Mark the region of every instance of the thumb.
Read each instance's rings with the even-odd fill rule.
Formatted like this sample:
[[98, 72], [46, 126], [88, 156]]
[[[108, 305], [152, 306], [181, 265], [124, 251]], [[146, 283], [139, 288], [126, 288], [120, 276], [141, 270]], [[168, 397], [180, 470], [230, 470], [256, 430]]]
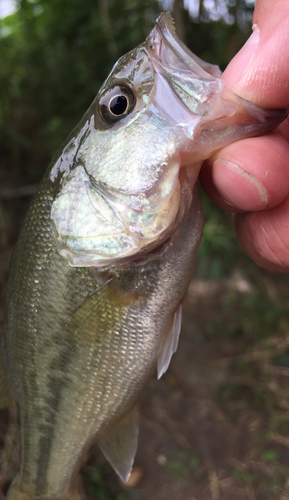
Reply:
[[289, 31], [288, 27], [289, 19], [289, 0], [257, 0], [253, 18], [253, 33], [247, 42], [230, 63], [223, 74], [224, 83], [237, 94], [264, 108], [289, 108], [289, 79], [288, 75], [289, 61]]

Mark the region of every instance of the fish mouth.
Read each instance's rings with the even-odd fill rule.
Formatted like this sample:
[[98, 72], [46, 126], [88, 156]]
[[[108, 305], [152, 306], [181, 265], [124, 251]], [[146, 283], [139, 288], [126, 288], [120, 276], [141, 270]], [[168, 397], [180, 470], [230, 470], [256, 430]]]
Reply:
[[[213, 151], [239, 139], [263, 134], [277, 127], [287, 116], [289, 110], [281, 109], [264, 109], [244, 99], [225, 87], [219, 67], [205, 62], [192, 53], [177, 36], [173, 19], [169, 13], [165, 12], [157, 19], [156, 24], [146, 41], [146, 48], [153, 64], [157, 82], [156, 103], [169, 118], [175, 123], [176, 127], [181, 128], [188, 141], [182, 152], [182, 162], [189, 163], [194, 156], [194, 161], [204, 160], [210, 156]], [[168, 87], [171, 91], [168, 98]], [[158, 84], [160, 89], [158, 93]]]
[[[156, 98], [156, 102], [162, 109], [178, 126], [183, 126], [188, 137], [192, 138], [190, 130], [196, 130], [199, 122], [204, 123], [206, 116], [210, 116], [210, 122], [212, 118], [212, 108], [218, 108], [220, 96], [224, 89], [224, 84], [220, 78], [221, 72], [218, 66], [204, 62], [189, 50], [177, 36], [173, 19], [168, 12], [163, 12], [157, 20], [155, 26], [146, 41], [146, 47], [154, 68], [158, 82], [156, 87], [164, 87], [164, 80], [170, 88], [169, 107], [174, 109], [171, 113], [168, 107], [168, 97], [161, 99], [165, 92], [162, 88]], [[174, 99], [177, 101], [174, 106]]]

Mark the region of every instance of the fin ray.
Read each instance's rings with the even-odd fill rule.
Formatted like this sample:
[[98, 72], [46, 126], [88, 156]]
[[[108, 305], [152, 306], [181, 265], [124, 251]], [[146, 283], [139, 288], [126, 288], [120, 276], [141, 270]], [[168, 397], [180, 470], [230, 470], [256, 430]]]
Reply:
[[182, 305], [180, 304], [177, 309], [174, 315], [173, 325], [171, 329], [166, 336], [162, 349], [158, 357], [157, 368], [157, 378], [160, 379], [162, 375], [166, 372], [170, 363], [172, 355], [176, 352], [178, 344], [181, 327], [182, 315]]

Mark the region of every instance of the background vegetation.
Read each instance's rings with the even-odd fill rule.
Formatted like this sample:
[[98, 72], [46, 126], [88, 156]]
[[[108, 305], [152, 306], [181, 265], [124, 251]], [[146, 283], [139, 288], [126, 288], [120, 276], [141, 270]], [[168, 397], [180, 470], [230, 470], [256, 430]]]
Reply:
[[[202, 194], [202, 202], [206, 223], [200, 254], [197, 276], [190, 289], [184, 316], [183, 347], [164, 380], [148, 389], [143, 410], [144, 444], [150, 443], [154, 466], [148, 474], [149, 482], [142, 478], [142, 469], [150, 468], [147, 464], [136, 470], [135, 488], [128, 490], [119, 485], [106, 463], [93, 452], [83, 470], [87, 497], [107, 500], [180, 498], [192, 500], [192, 490], [198, 500], [214, 499], [284, 500], [289, 498], [289, 447], [287, 435], [289, 426], [288, 380], [289, 370], [289, 324], [288, 309], [289, 295], [285, 279], [258, 269], [242, 252], [236, 243], [230, 216], [222, 213]], [[254, 2], [242, 0], [193, 0], [185, 2], [187, 10], [180, 1], [129, 0], [18, 0], [16, 12], [0, 21], [0, 317], [4, 311], [4, 294], [11, 252], [31, 196], [56, 150], [87, 109], [117, 58], [143, 41], [150, 31], [156, 18], [164, 8], [171, 9], [175, 18], [178, 32], [192, 51], [205, 60], [219, 65], [223, 69], [249, 36]], [[18, 453], [16, 416], [12, 413], [0, 415], [0, 451], [2, 446], [0, 485], [4, 494], [18, 466]], [[225, 464], [223, 444], [236, 438], [230, 457]], [[196, 399], [211, 408], [203, 417], [194, 406]], [[168, 437], [160, 438], [165, 430], [175, 443], [167, 445]], [[198, 373], [198, 358], [202, 356], [202, 367]], [[200, 396], [200, 387], [210, 390]], [[185, 358], [189, 351], [191, 356], [187, 366]], [[169, 484], [170, 488], [163, 492], [163, 484]], [[194, 385], [192, 378], [197, 377], [198, 383]], [[181, 403], [182, 413], [176, 413]], [[140, 464], [147, 462], [140, 456]]]

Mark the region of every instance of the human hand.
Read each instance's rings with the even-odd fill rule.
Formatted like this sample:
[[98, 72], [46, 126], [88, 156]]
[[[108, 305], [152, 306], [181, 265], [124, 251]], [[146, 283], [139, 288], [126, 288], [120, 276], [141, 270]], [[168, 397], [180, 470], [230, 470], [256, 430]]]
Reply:
[[[256, 263], [270, 270], [289, 273], [289, 119], [287, 118], [275, 131], [264, 136], [240, 140], [216, 152], [210, 159], [205, 162], [201, 170], [200, 179], [202, 186], [215, 203], [227, 211], [235, 212], [234, 218], [237, 237], [242, 247]], [[289, 0], [257, 0], [253, 18], [253, 33], [245, 45], [229, 64], [223, 75], [226, 86], [230, 88], [237, 94], [264, 108], [289, 108]]]

